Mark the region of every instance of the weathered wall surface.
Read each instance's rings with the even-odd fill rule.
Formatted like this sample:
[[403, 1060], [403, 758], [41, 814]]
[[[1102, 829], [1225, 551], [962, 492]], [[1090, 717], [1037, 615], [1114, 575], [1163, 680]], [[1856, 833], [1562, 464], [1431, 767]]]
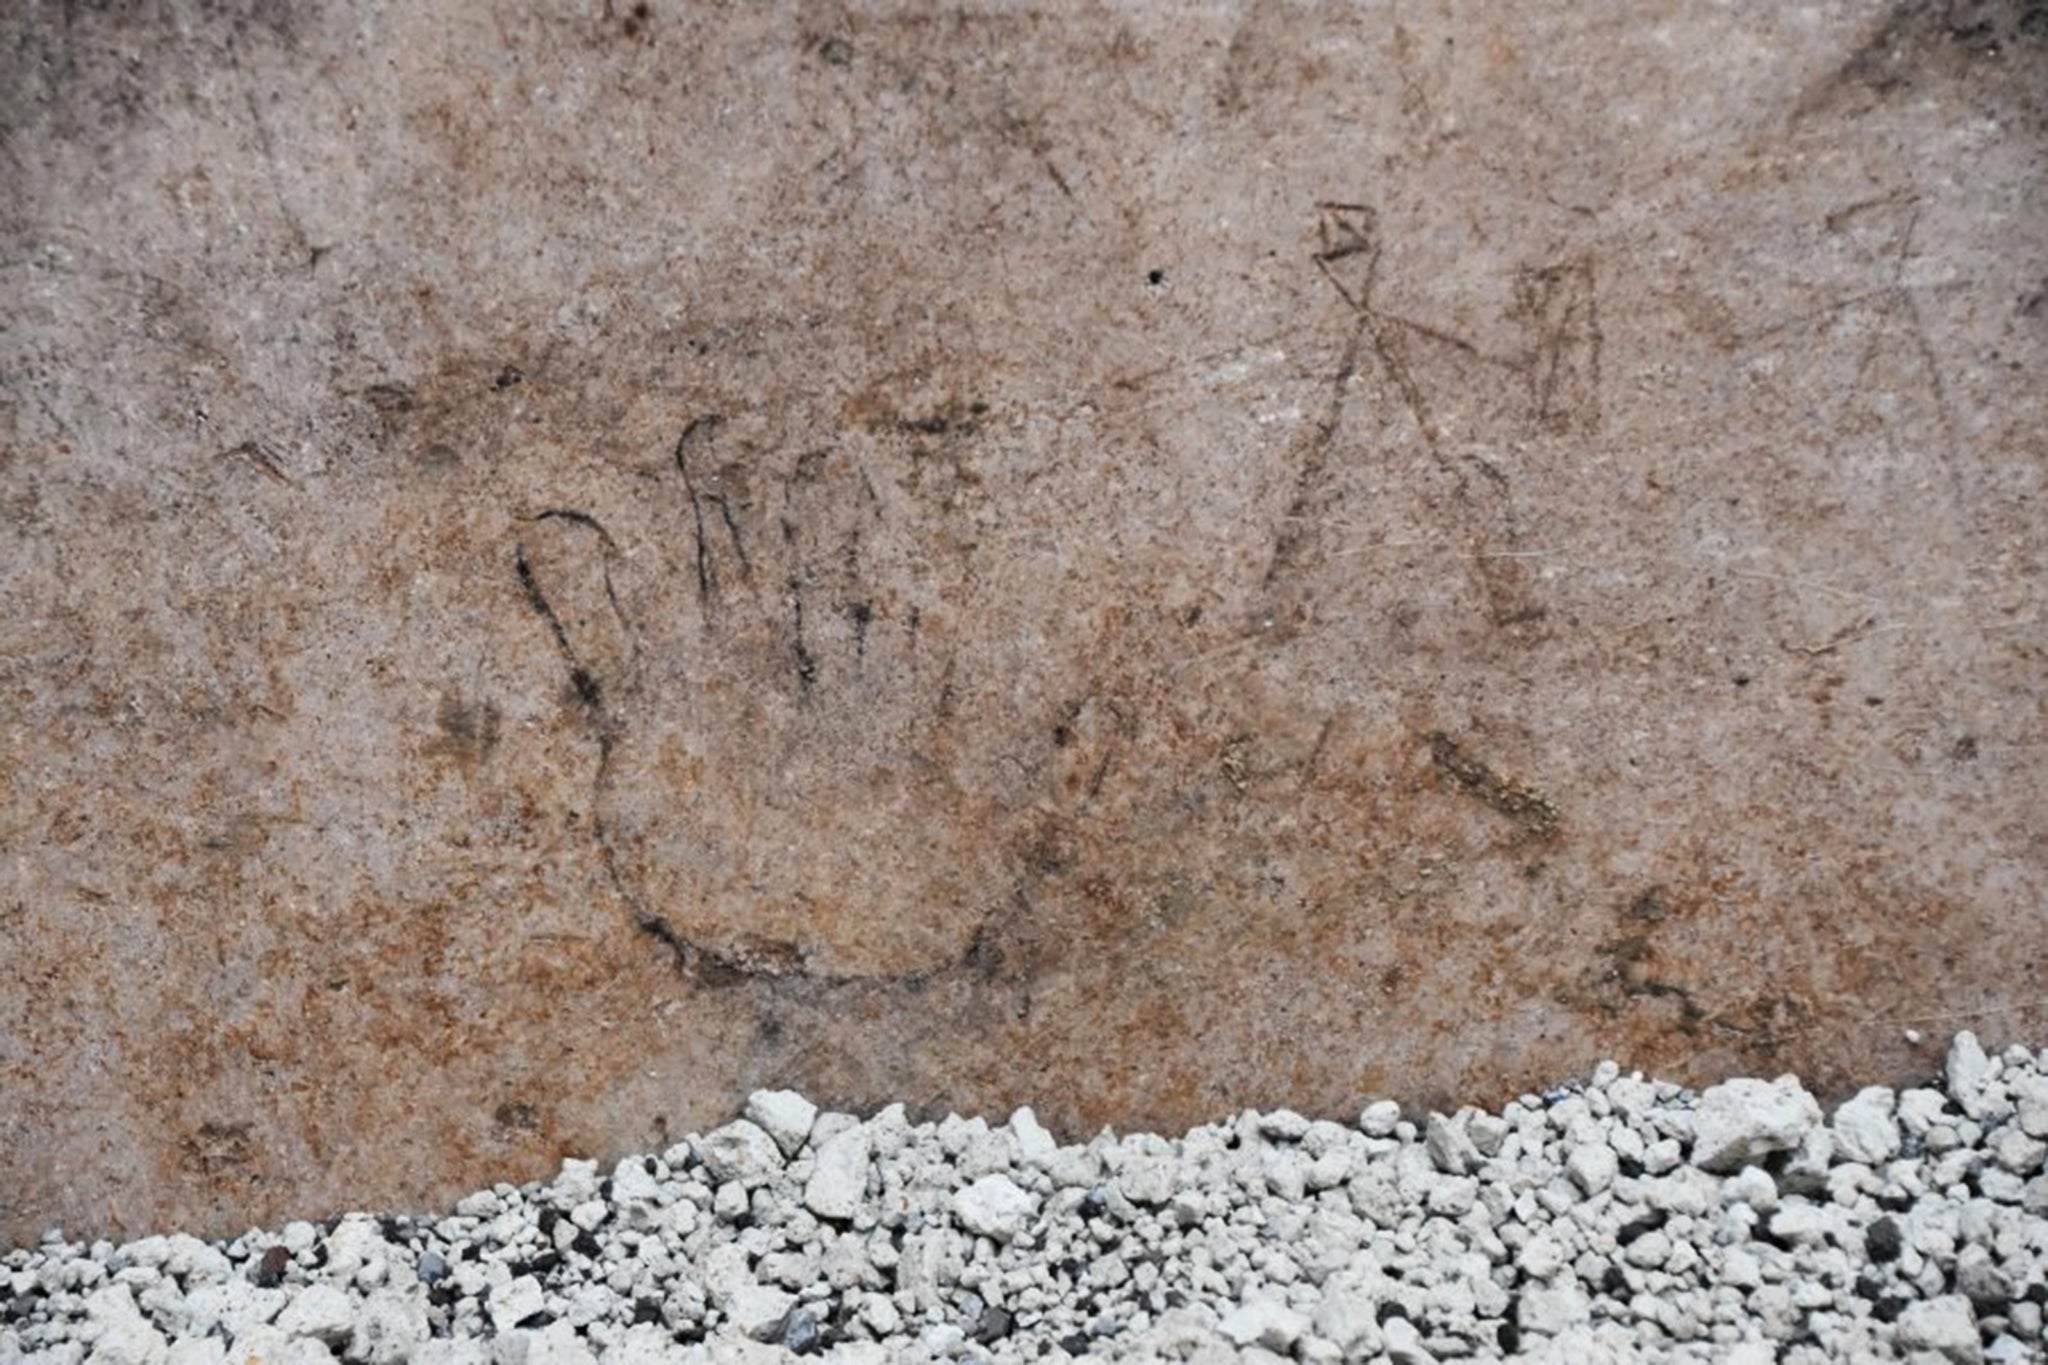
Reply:
[[2036, 3], [997, 7], [611, 4], [11, 6], [0, 37], [0, 1237], [432, 1201], [575, 1151], [623, 1152], [724, 1117], [751, 1086], [788, 1083], [836, 1104], [998, 1110], [1028, 1098], [1057, 1126], [1180, 1124], [1248, 1103], [1342, 1113], [1368, 1094], [1496, 1097], [1611, 1054], [1686, 1076], [1798, 1066], [1826, 1085], [1920, 1069], [1903, 1028], [2039, 1035], [2048, 945], [2048, 770], [2043, 767], [2048, 438], [2048, 12]]

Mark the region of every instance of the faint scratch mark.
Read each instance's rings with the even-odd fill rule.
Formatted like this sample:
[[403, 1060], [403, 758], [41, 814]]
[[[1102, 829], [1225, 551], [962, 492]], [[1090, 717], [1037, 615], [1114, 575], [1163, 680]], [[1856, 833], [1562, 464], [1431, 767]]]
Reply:
[[674, 447], [673, 458], [692, 509], [696, 542], [695, 566], [700, 599], [708, 606], [719, 592], [719, 574], [706, 508], [716, 508], [718, 523], [723, 527], [743, 577], [751, 577], [751, 562], [727, 494], [702, 488], [692, 465], [692, 451], [709, 439], [725, 421], [720, 414], [705, 414], [687, 422]]
[[604, 715], [602, 686], [598, 678], [584, 665], [569, 637], [567, 630], [541, 587], [523, 546], [516, 546], [515, 551], [515, 571], [528, 604], [548, 627], [567, 666], [574, 691], [597, 725], [601, 745], [608, 749], [610, 741], [610, 728]]
[[1432, 764], [1460, 790], [1516, 824], [1531, 838], [1542, 842], [1555, 838], [1560, 831], [1562, 818], [1552, 802], [1535, 789], [1497, 774], [1489, 765], [1467, 753], [1459, 743], [1447, 733], [1440, 730], [1427, 733]]
[[264, 442], [256, 439], [248, 439], [224, 451], [224, 457], [243, 457], [266, 477], [275, 482], [291, 486], [296, 486], [276, 456]]

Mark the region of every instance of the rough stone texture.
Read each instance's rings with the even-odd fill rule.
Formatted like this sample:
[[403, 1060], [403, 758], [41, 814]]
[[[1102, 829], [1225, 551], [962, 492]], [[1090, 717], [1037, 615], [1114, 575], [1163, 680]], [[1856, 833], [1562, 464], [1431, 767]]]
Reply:
[[837, 1135], [818, 1150], [815, 1167], [804, 1190], [804, 1202], [813, 1213], [826, 1218], [851, 1219], [857, 1213], [865, 1196], [871, 1155], [871, 1137], [866, 1127], [857, 1127]]
[[1711, 1171], [1731, 1171], [1748, 1162], [1761, 1160], [1773, 1153], [1796, 1151], [1822, 1118], [1820, 1108], [1795, 1076], [1787, 1075], [1768, 1082], [1754, 1078], [1739, 1078], [1710, 1087], [1701, 1095], [1694, 1123], [1693, 1162]]
[[756, 1125], [744, 1120], [739, 1120], [707, 1135], [697, 1145], [697, 1154], [713, 1178], [721, 1182], [736, 1181], [749, 1188], [766, 1182], [784, 1165], [782, 1154], [770, 1136]]
[[816, 1107], [802, 1095], [792, 1091], [758, 1091], [749, 1097], [744, 1116], [768, 1133], [785, 1157], [794, 1156], [808, 1138], [817, 1114]]
[[1959, 1294], [1913, 1304], [1899, 1317], [1898, 1340], [1902, 1348], [1935, 1352], [1952, 1362], [1973, 1362], [1981, 1358], [1981, 1347], [1970, 1302]]
[[954, 1197], [954, 1210], [962, 1225], [974, 1234], [1008, 1242], [1023, 1230], [1038, 1204], [1036, 1197], [1021, 1189], [1005, 1175], [987, 1175], [960, 1190]]
[[1888, 1087], [1867, 1087], [1841, 1105], [1830, 1121], [1836, 1152], [1850, 1160], [1873, 1166], [1880, 1166], [1891, 1159], [1900, 1148], [1900, 1133], [1894, 1117], [1896, 1097]]
[[0, 30], [0, 919], [0, 1231], [236, 1227], [289, 1213], [436, 1200], [577, 1150], [619, 1154], [728, 1117], [755, 1087], [997, 1113], [1028, 1097], [1055, 1130], [1175, 1125], [1235, 1103], [1350, 1115], [1375, 1091], [1429, 1104], [1499, 1095], [1612, 1054], [1702, 1082], [1737, 1069], [1896, 1081], [1926, 1068], [1902, 1028], [1969, 1023], [1995, 1042], [2043, 1012], [2048, 770], [2041, 762], [2048, 323], [2047, 22], [2038, 3], [1144, 7], [230, 4], [8, 5]]

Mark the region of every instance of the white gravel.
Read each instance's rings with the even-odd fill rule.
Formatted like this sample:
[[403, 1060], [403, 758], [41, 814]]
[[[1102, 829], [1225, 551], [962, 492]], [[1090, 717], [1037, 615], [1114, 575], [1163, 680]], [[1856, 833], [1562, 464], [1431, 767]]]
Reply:
[[0, 1360], [125, 1365], [324, 1365], [335, 1360], [452, 1365], [650, 1365], [654, 1362], [1032, 1360], [1419, 1362], [1506, 1358], [1566, 1362], [2016, 1362], [2048, 1359], [2048, 1070], [2024, 1047], [1991, 1056], [1962, 1033], [1938, 1082], [1901, 1092], [1868, 1087], [1827, 1115], [1795, 1078], [1729, 1080], [1698, 1095], [1603, 1064], [1588, 1082], [1521, 1098], [1501, 1111], [1409, 1116], [1382, 1100], [1347, 1124], [1252, 1111], [1173, 1139], [1142, 1133], [1062, 1146], [1024, 1109], [995, 1127], [979, 1117], [912, 1125], [899, 1105], [866, 1119], [824, 1112], [791, 1091], [756, 1093], [732, 1124], [612, 1166], [569, 1160], [551, 1183], [477, 1191], [444, 1216], [351, 1216], [252, 1232], [217, 1246], [175, 1233], [116, 1245], [67, 1243], [60, 1232], [0, 1258]]

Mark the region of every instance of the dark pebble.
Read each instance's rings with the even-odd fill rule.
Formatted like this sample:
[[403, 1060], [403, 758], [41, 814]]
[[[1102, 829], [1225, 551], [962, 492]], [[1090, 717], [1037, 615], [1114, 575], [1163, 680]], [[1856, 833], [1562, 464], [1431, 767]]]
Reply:
[[1661, 1210], [1655, 1210], [1622, 1226], [1615, 1234], [1617, 1243], [1624, 1246], [1628, 1245], [1650, 1232], [1661, 1229], [1668, 1222], [1668, 1214]]
[[810, 1310], [799, 1308], [792, 1311], [785, 1320], [780, 1336], [780, 1344], [790, 1351], [802, 1353], [815, 1347], [819, 1341], [820, 1331], [818, 1319]]
[[258, 1288], [275, 1288], [280, 1285], [291, 1263], [291, 1255], [282, 1245], [273, 1245], [265, 1250], [250, 1272], [250, 1279]]
[[981, 1314], [974, 1333], [974, 1339], [978, 1344], [989, 1345], [1007, 1338], [1014, 1328], [1014, 1317], [1009, 1311], [999, 1306], [989, 1306]]
[[559, 1252], [550, 1250], [541, 1253], [524, 1262], [514, 1262], [509, 1267], [514, 1277], [529, 1275], [544, 1279], [562, 1265], [562, 1258]]
[[1883, 1264], [1894, 1261], [1899, 1257], [1902, 1247], [1902, 1237], [1898, 1223], [1894, 1218], [1887, 1216], [1874, 1221], [1867, 1230], [1865, 1236], [1866, 1251], [1872, 1261]]

